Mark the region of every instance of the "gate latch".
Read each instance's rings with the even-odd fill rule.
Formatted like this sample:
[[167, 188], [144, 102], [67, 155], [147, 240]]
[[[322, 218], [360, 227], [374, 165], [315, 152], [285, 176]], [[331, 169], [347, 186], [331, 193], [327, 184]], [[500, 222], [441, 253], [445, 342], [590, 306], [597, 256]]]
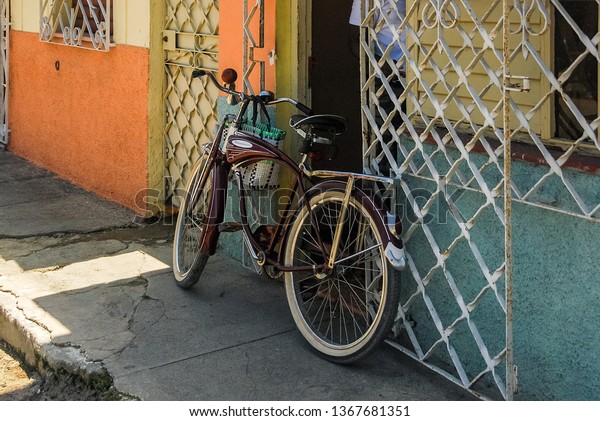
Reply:
[[521, 76], [507, 75], [506, 78], [506, 84], [505, 89], [509, 91], [524, 92], [528, 93], [531, 89], [531, 82], [529, 77], [525, 76]]
[[177, 32], [172, 30], [164, 30], [163, 33], [163, 49], [167, 51], [173, 51], [177, 49]]

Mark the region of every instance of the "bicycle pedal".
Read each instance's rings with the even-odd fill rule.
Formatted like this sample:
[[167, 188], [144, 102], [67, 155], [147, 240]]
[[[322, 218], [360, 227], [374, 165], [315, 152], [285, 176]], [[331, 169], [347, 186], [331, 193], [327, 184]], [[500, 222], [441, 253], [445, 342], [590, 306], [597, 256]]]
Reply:
[[224, 232], [231, 233], [240, 231], [243, 228], [241, 223], [235, 222], [224, 222], [219, 225], [219, 232]]

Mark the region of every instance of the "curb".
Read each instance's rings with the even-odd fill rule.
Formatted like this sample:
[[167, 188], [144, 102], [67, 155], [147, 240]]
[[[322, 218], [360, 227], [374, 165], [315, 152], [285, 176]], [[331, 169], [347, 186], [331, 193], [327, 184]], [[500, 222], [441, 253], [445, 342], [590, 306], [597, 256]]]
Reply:
[[103, 386], [112, 385], [112, 378], [106, 369], [101, 363], [87, 360], [81, 350], [73, 346], [59, 346], [53, 343], [50, 333], [41, 326], [27, 319], [19, 309], [17, 297], [10, 293], [0, 291], [0, 337], [18, 352], [22, 354], [27, 364], [39, 371], [43, 375], [48, 371], [57, 373], [62, 372], [80, 378], [88, 384], [99, 384]]

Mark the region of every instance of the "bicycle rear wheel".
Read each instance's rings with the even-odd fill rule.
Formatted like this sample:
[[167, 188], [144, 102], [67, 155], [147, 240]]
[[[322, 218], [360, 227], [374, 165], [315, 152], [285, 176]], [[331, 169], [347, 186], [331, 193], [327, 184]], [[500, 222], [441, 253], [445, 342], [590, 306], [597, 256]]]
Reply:
[[[186, 289], [191, 287], [197, 283], [209, 257], [200, 253], [200, 245], [202, 241], [212, 195], [212, 179], [210, 175], [203, 187], [199, 185], [203, 172], [208, 161], [207, 156], [203, 156], [197, 163], [187, 184], [177, 220], [174, 238], [173, 251], [173, 271], [176, 283], [180, 287]], [[206, 168], [207, 172], [211, 170]]]
[[[324, 358], [337, 363], [352, 363], [367, 356], [376, 349], [390, 331], [396, 316], [399, 302], [399, 273], [390, 266], [385, 258], [382, 237], [368, 209], [356, 197], [351, 197], [346, 218], [343, 222], [342, 238], [338, 247], [336, 263], [332, 273], [286, 272], [286, 293], [291, 312], [299, 330], [315, 351]], [[343, 205], [345, 192], [330, 190], [320, 193], [311, 199], [310, 204], [316, 224], [311, 223], [310, 212], [303, 206], [292, 224], [287, 241], [285, 259], [286, 265], [301, 266], [324, 264], [325, 260], [319, 246], [319, 236], [329, 254]]]

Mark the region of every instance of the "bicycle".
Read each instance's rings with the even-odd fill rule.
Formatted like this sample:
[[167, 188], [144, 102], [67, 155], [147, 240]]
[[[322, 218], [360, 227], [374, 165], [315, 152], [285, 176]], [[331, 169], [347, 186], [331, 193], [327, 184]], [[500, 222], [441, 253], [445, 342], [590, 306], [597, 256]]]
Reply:
[[[212, 73], [195, 69], [193, 77], [208, 76], [218, 89], [228, 95], [229, 102], [241, 104], [237, 115], [224, 118], [218, 129], [215, 140], [203, 146], [201, 155], [187, 184], [177, 220], [173, 248], [173, 270], [177, 286], [188, 289], [198, 282], [209, 257], [215, 254], [220, 232], [242, 231], [244, 241], [252, 258], [274, 278], [284, 273], [287, 300], [297, 328], [317, 353], [324, 358], [337, 363], [351, 363], [367, 356], [386, 338], [396, 318], [399, 301], [399, 271], [405, 267], [404, 249], [400, 236], [402, 228], [398, 218], [382, 209], [360, 184], [370, 182], [392, 184], [392, 179], [364, 174], [310, 169], [307, 159], [318, 150], [335, 151], [335, 140], [346, 128], [345, 118], [333, 115], [315, 115], [311, 109], [290, 97], [276, 99], [273, 93], [263, 92], [259, 95], [249, 95], [235, 90], [236, 72], [228, 68], [223, 74], [222, 87]], [[288, 168], [294, 176], [290, 197], [274, 225], [262, 226], [254, 231], [250, 229], [246, 204], [248, 193], [241, 170], [266, 159]], [[304, 114], [291, 117], [290, 125], [300, 136], [301, 163], [297, 163], [282, 151], [264, 139], [273, 130], [256, 129], [256, 110], [289, 102]], [[232, 174], [239, 192], [240, 222], [224, 222], [228, 180]], [[252, 125], [246, 118], [251, 103], [254, 108]]]

